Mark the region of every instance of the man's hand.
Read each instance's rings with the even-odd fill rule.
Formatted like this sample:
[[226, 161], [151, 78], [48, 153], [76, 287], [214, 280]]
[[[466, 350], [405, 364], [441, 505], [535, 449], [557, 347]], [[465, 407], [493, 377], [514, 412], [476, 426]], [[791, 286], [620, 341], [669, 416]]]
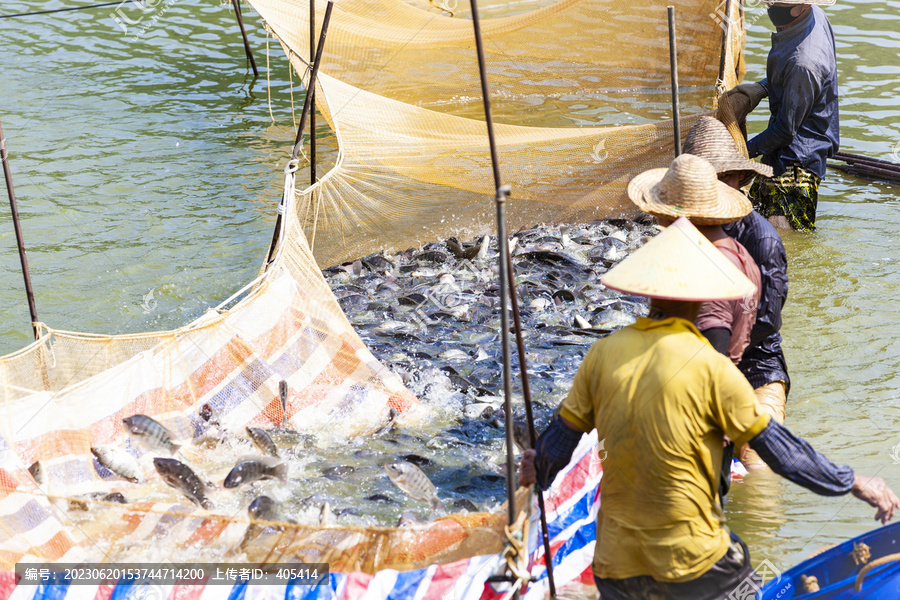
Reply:
[[734, 87], [726, 92], [729, 97], [735, 94], [743, 94], [749, 101], [749, 107], [747, 112], [754, 110], [758, 105], [762, 99], [768, 95], [764, 86], [758, 83], [743, 83]]
[[519, 486], [526, 486], [534, 484], [536, 481], [536, 472], [535, 465], [536, 451], [533, 449], [528, 449], [523, 454], [519, 463], [518, 482]]
[[900, 500], [880, 477], [865, 477], [857, 474], [851, 492], [854, 496], [877, 508], [875, 520], [879, 520], [884, 524], [892, 518], [895, 509], [900, 509]]

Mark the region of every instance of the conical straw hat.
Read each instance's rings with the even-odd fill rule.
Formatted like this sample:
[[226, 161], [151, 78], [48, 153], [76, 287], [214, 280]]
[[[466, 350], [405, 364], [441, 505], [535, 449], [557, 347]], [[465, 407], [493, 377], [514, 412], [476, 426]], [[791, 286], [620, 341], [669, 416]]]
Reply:
[[685, 140], [682, 152], [704, 158], [712, 164], [717, 174], [735, 171], [751, 171], [767, 177], [772, 177], [773, 173], [772, 167], [745, 158], [738, 149], [733, 138], [724, 124], [714, 117], [705, 116], [700, 118], [690, 130]]
[[742, 298], [754, 292], [756, 287], [733, 263], [685, 218], [679, 218], [657, 236], [602, 276], [600, 281], [608, 288], [637, 295], [653, 298], [702, 302], [707, 301]]
[[751, 212], [753, 206], [744, 194], [719, 181], [714, 167], [705, 159], [689, 154], [682, 154], [673, 161], [668, 169], [653, 169], [643, 172], [632, 179], [627, 188], [628, 197], [643, 211], [655, 216], [673, 218], [688, 217], [694, 225], [703, 226], [719, 225], [739, 220]]

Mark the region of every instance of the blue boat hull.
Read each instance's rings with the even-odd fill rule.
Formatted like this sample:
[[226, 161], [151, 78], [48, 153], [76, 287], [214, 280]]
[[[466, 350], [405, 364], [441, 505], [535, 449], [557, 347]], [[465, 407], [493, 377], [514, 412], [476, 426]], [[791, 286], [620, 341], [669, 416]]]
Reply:
[[[872, 569], [864, 578], [860, 592], [854, 592], [854, 585], [858, 574], [864, 566], [857, 566], [851, 554], [855, 543], [861, 542], [869, 546], [871, 554], [870, 563], [882, 557], [900, 552], [900, 522], [871, 531], [834, 547], [789, 569], [778, 578], [768, 582], [757, 596], [757, 600], [818, 600], [871, 599], [900, 600], [900, 559]], [[820, 591], [806, 593], [801, 579], [803, 575], [817, 577]]]

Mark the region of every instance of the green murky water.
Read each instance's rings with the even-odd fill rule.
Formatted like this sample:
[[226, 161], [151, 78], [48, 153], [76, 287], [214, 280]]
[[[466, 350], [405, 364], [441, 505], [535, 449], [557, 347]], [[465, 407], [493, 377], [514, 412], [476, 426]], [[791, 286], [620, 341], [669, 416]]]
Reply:
[[[109, 16], [116, 7], [0, 21], [0, 113], [12, 162], [40, 319], [56, 328], [107, 333], [168, 329], [185, 323], [238, 290], [255, 275], [270, 238], [283, 166], [293, 137], [288, 72], [281, 49], [271, 44], [271, 119], [265, 80], [265, 40], [254, 14], [246, 17], [263, 78], [253, 81], [230, 6], [199, 0], [150, 1], [144, 13], [125, 2], [126, 32]], [[893, 241], [900, 226], [900, 189], [830, 171], [820, 190], [818, 234], [784, 234], [790, 265], [790, 293], [784, 319], [785, 350], [793, 381], [787, 424], [836, 461], [850, 463], [863, 474], [883, 476], [895, 489], [900, 488], [900, 349], [896, 300], [900, 287], [900, 260]], [[842, 138], [844, 150], [900, 162], [900, 1], [843, 0], [827, 10], [837, 33], [840, 57]], [[756, 562], [766, 559], [782, 570], [816, 550], [872, 528], [873, 511], [852, 498], [821, 498], [771, 476], [754, 474], [734, 488], [728, 511], [731, 525], [748, 542]], [[9, 352], [26, 345], [31, 335], [9, 212], [0, 210], [0, 351]], [[747, 50], [748, 79], [762, 77], [771, 27], [762, 10], [754, 9]], [[69, 0], [4, 1], [2, 14], [71, 6]], [[764, 108], [750, 125], [755, 132], [765, 127]], [[295, 94], [298, 112], [303, 95]]]

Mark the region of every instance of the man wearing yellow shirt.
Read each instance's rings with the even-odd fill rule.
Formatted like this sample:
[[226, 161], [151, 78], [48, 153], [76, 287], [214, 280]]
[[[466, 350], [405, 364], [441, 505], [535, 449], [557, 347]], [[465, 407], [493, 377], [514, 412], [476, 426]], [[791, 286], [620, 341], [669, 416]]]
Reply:
[[[878, 509], [876, 519], [889, 520], [900, 501], [881, 479], [856, 476], [849, 467], [837, 467], [768, 415], [757, 402], [752, 388], [733, 363], [714, 349], [692, 324], [704, 300], [743, 297], [754, 285], [683, 217], [601, 278], [607, 287], [651, 298], [650, 315], [596, 343], [583, 362], [558, 415], [539, 439], [535, 450], [526, 451], [520, 464], [519, 484], [548, 487], [558, 471], [567, 464], [582, 434], [596, 428], [606, 451], [593, 569], [602, 600], [646, 599], [699, 600], [724, 598], [752, 574], [747, 547], [727, 529], [718, 491], [724, 434], [739, 444], [749, 443], [775, 472], [821, 495], [853, 494]], [[686, 182], [675, 193], [689, 193], [698, 182]], [[725, 184], [705, 182], [714, 187]]]

